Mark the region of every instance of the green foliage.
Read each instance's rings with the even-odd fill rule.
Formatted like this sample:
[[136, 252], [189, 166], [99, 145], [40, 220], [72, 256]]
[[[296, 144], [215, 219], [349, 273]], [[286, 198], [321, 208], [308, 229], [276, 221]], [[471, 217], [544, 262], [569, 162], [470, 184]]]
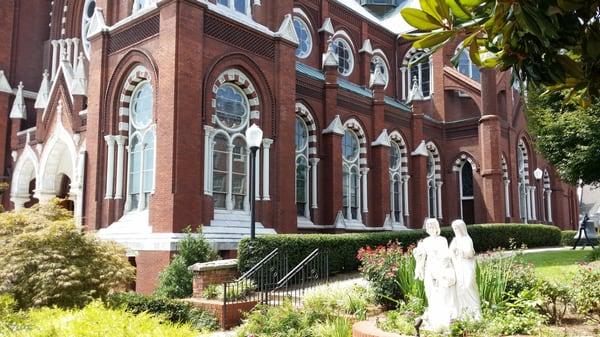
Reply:
[[134, 314], [122, 309], [107, 309], [99, 302], [94, 302], [81, 309], [67, 310], [56, 308], [39, 308], [27, 312], [26, 323], [14, 331], [6, 333], [3, 337], [51, 337], [58, 336], [97, 337], [136, 337], [140, 336], [149, 337], [162, 337], [166, 336], [181, 337], [197, 337], [198, 332], [187, 325], [175, 324], [168, 322], [164, 318], [147, 313]]
[[129, 292], [127, 293], [119, 293], [110, 295], [106, 301], [106, 307], [114, 309], [118, 309], [122, 308], [134, 314], [138, 314], [146, 312], [152, 314], [160, 315], [172, 323], [182, 323], [187, 324], [198, 330], [205, 331], [217, 330], [218, 326], [216, 319], [213, 315], [204, 310], [198, 308], [194, 308], [191, 304], [181, 301], [152, 296], [148, 296], [135, 293]]
[[541, 91], [532, 88], [527, 96], [527, 100], [525, 109], [528, 122], [528, 130], [534, 138], [536, 147], [545, 158], [552, 163], [563, 180], [575, 185], [580, 177], [586, 185], [600, 182], [600, 158], [597, 154], [600, 150], [600, 98], [593, 99], [591, 105], [585, 107], [565, 101], [566, 93], [558, 92], [546, 95], [540, 95]]
[[188, 231], [187, 234], [179, 243], [178, 255], [174, 258], [166, 269], [159, 275], [159, 283], [155, 292], [156, 295], [170, 298], [183, 298], [192, 296], [192, 272], [188, 270], [188, 267], [196, 263], [212, 261], [218, 259], [218, 255], [201, 233], [195, 234]]
[[600, 247], [597, 247], [590, 251], [586, 257], [586, 261], [591, 262], [597, 261], [600, 260]]
[[237, 330], [237, 336], [242, 337], [252, 336], [269, 337], [351, 337], [351, 315], [357, 319], [362, 319], [366, 317], [367, 308], [373, 301], [372, 293], [364, 287], [358, 286], [324, 286], [313, 290], [305, 295], [301, 309], [296, 308], [287, 300], [281, 306], [270, 307], [260, 305], [246, 317], [244, 324]]
[[220, 293], [219, 288], [221, 286], [214, 284], [210, 284], [205, 287], [201, 296], [207, 299], [216, 299], [218, 298]]
[[17, 304], [15, 300], [9, 295], [4, 294], [0, 296], [0, 336], [3, 336], [11, 332], [16, 330], [23, 325], [24, 321], [24, 314], [17, 310]]
[[98, 240], [92, 235], [83, 232], [75, 226], [71, 213], [61, 208], [56, 200], [48, 204], [37, 205], [32, 208], [0, 214], [0, 244], [3, 248], [0, 254], [0, 292], [7, 293], [14, 297], [19, 308], [27, 308], [37, 306], [81, 307], [97, 298], [103, 298], [111, 292], [126, 287], [134, 277], [134, 269], [126, 259], [124, 249], [113, 243]]
[[405, 8], [401, 13], [404, 19], [415, 28], [418, 33], [402, 35], [405, 39], [414, 41], [413, 47], [434, 52], [450, 41], [463, 38], [462, 47], [469, 51], [472, 61], [477, 65], [493, 68], [498, 66], [502, 70], [513, 69], [513, 73], [521, 80], [547, 86], [552, 89], [570, 88], [577, 93], [583, 102], [589, 102], [590, 97], [600, 96], [600, 84], [597, 80], [600, 69], [600, 26], [599, 13], [600, 1], [564, 0], [531, 1], [527, 0], [504, 1], [493, 0], [420, 0], [421, 9]]
[[[234, 301], [239, 301], [247, 299], [257, 288], [253, 281], [245, 281], [240, 283], [233, 285], [227, 287], [227, 299]], [[225, 296], [224, 295], [224, 286], [221, 284], [217, 285], [209, 285], [204, 289], [203, 293], [203, 297], [207, 299], [214, 299], [223, 300]]]
[[357, 257], [361, 262], [360, 270], [366, 280], [368, 280], [373, 288], [378, 302], [390, 308], [399, 301], [406, 301], [410, 295], [420, 298], [425, 302], [424, 287], [423, 282], [415, 279], [414, 275], [416, 262], [413, 256], [411, 248], [405, 250], [400, 246], [396, 244], [390, 244], [386, 246], [380, 246], [374, 249], [370, 247], [362, 248], [359, 251]]
[[546, 315], [549, 319], [550, 323], [560, 323], [564, 317], [571, 301], [571, 295], [570, 288], [566, 285], [544, 280], [540, 280], [536, 285], [535, 289], [541, 298], [540, 306], [538, 306], [542, 313]]
[[256, 336], [267, 337], [310, 337], [309, 327], [313, 322], [308, 321], [306, 317], [299, 311], [287, 300], [282, 305], [272, 307], [260, 305], [255, 308], [246, 318], [243, 325], [238, 329], [237, 334], [238, 337]]
[[[238, 250], [239, 266], [240, 270], [245, 271], [252, 267], [265, 256], [276, 248], [286, 251], [290, 265], [297, 264], [316, 248], [324, 249], [329, 252], [329, 268], [332, 273], [356, 271], [360, 265], [356, 257], [358, 250], [363, 247], [375, 247], [395, 242], [405, 247], [409, 246], [425, 236], [423, 230], [408, 230], [399, 232], [360, 233], [344, 234], [303, 234], [271, 235], [259, 236], [252, 242], [248, 239], [243, 239], [240, 243]], [[536, 224], [484, 224], [486, 225], [468, 225], [468, 231], [474, 242], [476, 251], [482, 252], [498, 248], [509, 248], [513, 243], [519, 246], [524, 245], [531, 248], [558, 245], [562, 237], [558, 227]], [[453, 231], [447, 227], [442, 229], [442, 235], [448, 238], [453, 238]]]
[[580, 314], [600, 324], [600, 269], [593, 269], [588, 266], [581, 266], [578, 270], [575, 276], [571, 287], [572, 291], [572, 300], [576, 310]]

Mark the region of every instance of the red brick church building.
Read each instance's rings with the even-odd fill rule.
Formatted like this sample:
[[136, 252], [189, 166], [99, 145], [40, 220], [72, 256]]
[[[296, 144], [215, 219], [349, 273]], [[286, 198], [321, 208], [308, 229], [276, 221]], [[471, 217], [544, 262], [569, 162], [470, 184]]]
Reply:
[[477, 69], [464, 54], [457, 69], [449, 61], [460, 49], [458, 42], [447, 46], [424, 62], [410, 66], [422, 54], [398, 35], [411, 30], [398, 13], [402, 8], [419, 6], [416, 0], [119, 0], [4, 0], [0, 4], [0, 167], [11, 188], [3, 195], [6, 208], [21, 208], [59, 196], [68, 199], [64, 205], [73, 209], [78, 224], [104, 238], [123, 243], [138, 269], [138, 290], [148, 292], [153, 288], [159, 271], [168, 263], [186, 226], [203, 226], [203, 231], [220, 251], [234, 251], [240, 238], [249, 233], [250, 215], [248, 149], [243, 132], [254, 122], [265, 132], [256, 163], [258, 233], [330, 232], [399, 230], [420, 227], [425, 217], [436, 217], [446, 224], [459, 217], [470, 223], [503, 222], [551, 223], [567, 229], [575, 227], [578, 215], [575, 188], [560, 182], [554, 169], [536, 153], [527, 132], [519, 93], [510, 83], [511, 74]]

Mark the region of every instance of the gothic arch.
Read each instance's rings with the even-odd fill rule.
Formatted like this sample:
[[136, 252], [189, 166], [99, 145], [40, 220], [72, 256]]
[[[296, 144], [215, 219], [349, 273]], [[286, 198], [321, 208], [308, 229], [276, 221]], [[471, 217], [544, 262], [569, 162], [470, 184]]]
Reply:
[[360, 167], [367, 167], [367, 136], [364, 131], [364, 129], [361, 124], [356, 118], [350, 118], [344, 122], [343, 126], [355, 132], [359, 140], [360, 150], [359, 161]]
[[441, 182], [442, 178], [441, 157], [438, 148], [434, 142], [429, 140], [426, 144], [426, 146], [427, 150], [432, 153], [434, 159], [435, 167], [435, 180]]
[[33, 149], [28, 145], [26, 145], [23, 151], [17, 160], [13, 174], [11, 184], [11, 201], [15, 204], [15, 208], [21, 207], [24, 202], [30, 197], [29, 192], [29, 185], [32, 179], [37, 179], [39, 171], [39, 161], [37, 156]]
[[453, 162], [452, 170], [458, 172], [461, 170], [465, 162], [468, 162], [471, 166], [474, 172], [478, 172], [480, 167], [479, 166], [473, 158], [473, 156], [466, 152], [461, 152], [456, 158]]
[[296, 102], [295, 109], [297, 115], [303, 120], [307, 127], [309, 139], [308, 143], [309, 149], [309, 157], [315, 157], [317, 153], [317, 135], [318, 135], [316, 123], [312, 113], [304, 104], [300, 102]]
[[390, 141], [394, 141], [398, 143], [400, 149], [400, 153], [401, 159], [400, 157], [401, 165], [400, 170], [402, 174], [408, 174], [408, 155], [407, 144], [404, 139], [405, 139], [399, 131], [392, 131], [389, 136], [390, 140]]

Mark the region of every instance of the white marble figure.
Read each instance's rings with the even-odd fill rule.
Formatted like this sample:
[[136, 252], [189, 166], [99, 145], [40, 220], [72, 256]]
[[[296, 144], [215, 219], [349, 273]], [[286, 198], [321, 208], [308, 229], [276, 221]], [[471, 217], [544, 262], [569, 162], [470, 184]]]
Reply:
[[417, 329], [422, 328], [426, 330], [437, 331], [446, 331], [449, 327], [452, 321], [458, 317], [458, 309], [455, 286], [456, 282], [456, 277], [451, 258], [447, 240], [440, 235], [440, 226], [437, 219], [426, 219], [424, 226], [425, 230], [429, 236], [419, 242], [417, 246], [413, 251], [416, 261], [415, 278], [424, 281], [425, 293], [428, 301], [428, 305], [422, 317], [417, 322]]
[[450, 245], [450, 251], [456, 274], [456, 292], [458, 303], [459, 319], [481, 320], [481, 310], [479, 294], [476, 278], [476, 269], [475, 252], [472, 240], [468, 233], [465, 222], [461, 220], [456, 220], [452, 222], [452, 226], [455, 236]]

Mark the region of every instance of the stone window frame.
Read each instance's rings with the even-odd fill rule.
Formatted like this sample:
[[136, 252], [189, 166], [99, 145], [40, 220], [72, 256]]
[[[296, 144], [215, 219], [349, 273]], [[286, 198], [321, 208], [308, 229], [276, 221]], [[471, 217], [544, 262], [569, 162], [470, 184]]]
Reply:
[[[427, 49], [419, 50], [412, 48], [405, 54], [400, 71], [401, 69], [402, 85], [402, 99], [407, 100], [413, 85], [413, 78], [410, 76], [411, 72], [409, 65], [411, 61], [416, 59], [423, 53], [429, 52]], [[422, 66], [426, 62], [422, 62], [415, 65], [418, 69], [417, 72], [418, 76], [417, 80], [422, 90], [424, 99], [431, 99], [434, 93], [433, 61], [430, 55], [427, 62], [429, 75], [429, 82], [428, 91], [423, 90], [422, 75], [423, 73]]]
[[[333, 47], [334, 51], [338, 57], [338, 73], [343, 76], [346, 77], [350, 76], [353, 72], [355, 67], [355, 47], [350, 36], [344, 30], [339, 30], [333, 34], [331, 42]], [[348, 51], [348, 61], [347, 61], [349, 65], [347, 70], [342, 72], [339, 65], [340, 59], [337, 53], [337, 49], [336, 44], [337, 42], [341, 42]]]
[[433, 169], [432, 173], [427, 172], [426, 180], [427, 184], [427, 189], [426, 193], [427, 197], [427, 203], [428, 217], [441, 219], [443, 218], [442, 205], [442, 189], [443, 183], [441, 173], [442, 172], [441, 165], [441, 160], [438, 148], [431, 140], [425, 144], [428, 152], [428, 156], [426, 160], [433, 163], [432, 167]]
[[[304, 59], [308, 58], [311, 54], [313, 50], [314, 46], [314, 42], [313, 33], [314, 29], [311, 22], [308, 17], [302, 9], [298, 8], [293, 8], [293, 22], [298, 19], [306, 29], [310, 43], [308, 50], [305, 54], [300, 55], [296, 54], [297, 59]], [[299, 35], [297, 34], [299, 39], [300, 39]], [[294, 27], [295, 29], [295, 24]]]
[[[389, 136], [390, 142], [390, 156], [393, 146], [398, 146], [400, 158], [397, 166], [393, 167], [391, 165], [391, 160], [389, 169], [390, 177], [390, 218], [393, 223], [405, 226], [409, 215], [409, 188], [408, 184], [410, 177], [408, 173], [408, 155], [407, 146], [401, 134], [397, 131], [393, 131]], [[399, 185], [399, 191], [394, 190], [396, 181]], [[396, 192], [399, 196], [399, 202], [396, 202], [395, 198]], [[400, 204], [400, 209], [396, 210], [395, 204]], [[399, 217], [395, 216], [397, 212], [399, 212]]]
[[307, 133], [307, 143], [304, 149], [301, 152], [296, 149], [295, 166], [297, 172], [298, 159], [303, 156], [306, 160], [307, 166], [307, 170], [305, 178], [306, 184], [305, 193], [307, 199], [304, 212], [304, 216], [300, 215], [297, 216], [312, 223], [310, 209], [317, 209], [318, 207], [317, 197], [318, 165], [319, 159], [316, 155], [317, 149], [317, 129], [315, 120], [309, 109], [302, 102], [296, 102], [296, 118], [302, 121], [306, 127]]
[[[342, 172], [348, 170], [348, 179], [350, 179], [353, 168], [358, 177], [356, 194], [357, 198], [357, 211], [356, 218], [352, 218], [351, 206], [342, 206], [342, 214], [347, 222], [355, 222], [360, 225], [363, 225], [362, 220], [362, 213], [368, 213], [368, 181], [367, 176], [369, 169], [367, 166], [367, 139], [366, 135], [360, 123], [355, 118], [351, 118], [343, 124], [344, 135], [346, 131], [351, 131], [358, 141], [358, 154], [351, 160], [347, 160], [343, 154], [343, 147], [339, 150], [342, 151]], [[347, 187], [351, 188], [351, 181], [346, 182], [342, 181], [343, 184], [347, 183]], [[350, 201], [351, 193], [347, 196], [349, 201], [348, 205], [350, 205]]]
[[517, 144], [517, 169], [518, 185], [519, 207], [519, 216], [525, 224], [537, 218], [535, 212], [535, 186], [530, 184], [529, 173], [529, 151], [524, 138], [520, 138]]
[[[246, 11], [242, 12], [236, 9], [235, 4], [235, 0], [217, 0], [215, 5], [220, 6], [226, 8], [231, 11], [240, 14], [238, 15], [242, 15], [250, 17], [252, 16], [251, 5], [251, 1], [249, 0], [244, 0], [245, 6], [245, 10]], [[227, 1], [227, 4], [222, 3]]]
[[[479, 168], [477, 164], [471, 155], [467, 153], [461, 153], [458, 158], [454, 162], [453, 171], [457, 173], [458, 181], [458, 192], [460, 208], [460, 216], [462, 220], [464, 218], [462, 200], [474, 200], [475, 196], [474, 173], [478, 172]], [[472, 181], [473, 195], [469, 196], [464, 195], [463, 186], [463, 171], [467, 163], [471, 167], [472, 174]]]

